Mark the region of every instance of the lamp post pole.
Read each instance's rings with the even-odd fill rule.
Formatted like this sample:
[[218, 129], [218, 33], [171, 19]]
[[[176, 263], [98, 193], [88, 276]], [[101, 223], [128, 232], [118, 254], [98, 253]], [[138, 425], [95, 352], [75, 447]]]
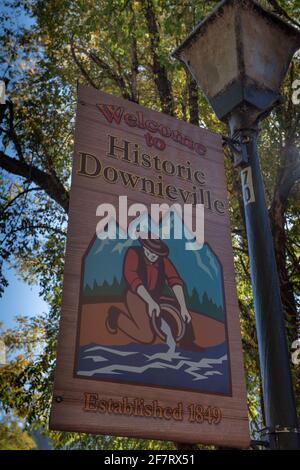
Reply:
[[234, 139], [244, 143], [246, 159], [240, 165], [248, 246], [250, 261], [252, 285], [254, 301], [261, 373], [262, 377], [265, 417], [270, 446], [271, 449], [300, 449], [300, 436], [297, 421], [297, 416], [293, 390], [288, 349], [285, 331], [284, 314], [281, 301], [279, 283], [272, 238], [257, 148], [258, 129], [253, 127], [245, 130], [231, 129]]

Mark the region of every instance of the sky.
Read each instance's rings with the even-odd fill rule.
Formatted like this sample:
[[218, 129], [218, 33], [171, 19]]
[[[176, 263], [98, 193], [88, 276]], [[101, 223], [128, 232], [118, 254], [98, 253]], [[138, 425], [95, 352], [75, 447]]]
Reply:
[[30, 286], [18, 278], [17, 272], [12, 268], [6, 268], [5, 274], [9, 282], [9, 286], [5, 290], [3, 295], [0, 299], [0, 321], [3, 322], [5, 329], [14, 327], [16, 324], [15, 317], [20, 315], [25, 316], [32, 316], [41, 314], [49, 310], [48, 304], [39, 297], [39, 290], [38, 285]]
[[[16, 316], [32, 316], [40, 314], [49, 310], [48, 306], [39, 296], [39, 289], [37, 285], [31, 286], [20, 280], [15, 269], [5, 266], [5, 275], [9, 281], [9, 285], [5, 290], [3, 295], [0, 299], [0, 321], [4, 323], [4, 328], [10, 328], [16, 325], [15, 320]], [[6, 8], [0, 0], [0, 15], [7, 15], [10, 25], [15, 24], [16, 29], [23, 26], [29, 26], [33, 24], [33, 20], [27, 16], [24, 12], [15, 10], [11, 11], [8, 6]], [[3, 72], [2, 68], [0, 72]]]

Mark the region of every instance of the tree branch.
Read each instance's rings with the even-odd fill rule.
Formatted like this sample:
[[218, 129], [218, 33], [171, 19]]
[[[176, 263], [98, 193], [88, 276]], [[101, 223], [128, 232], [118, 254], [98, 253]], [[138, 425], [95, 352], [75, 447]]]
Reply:
[[0, 209], [0, 210], [3, 214], [11, 205], [13, 205], [18, 198], [30, 192], [35, 191], [43, 191], [43, 188], [35, 187], [33, 188], [29, 188], [19, 193], [2, 208], [4, 209]]
[[288, 20], [295, 25], [295, 26], [300, 27], [300, 22], [299, 24], [296, 20], [289, 16], [287, 12], [281, 7], [277, 1], [278, 0], [268, 0], [268, 3], [273, 7], [273, 11], [279, 15], [282, 16]]
[[108, 77], [112, 79], [119, 87], [124, 98], [130, 100], [131, 96], [127, 89], [126, 83], [124, 79], [121, 75], [117, 75], [113, 70], [106, 62], [99, 58], [95, 53], [86, 51], [86, 52], [88, 56], [91, 60], [93, 62], [105, 71]]
[[9, 100], [8, 99], [6, 103], [9, 111], [9, 129], [7, 130], [3, 130], [11, 139], [14, 145], [16, 152], [18, 156], [19, 160], [24, 161], [24, 156], [21, 144], [20, 143], [17, 135], [15, 131], [14, 120], [14, 107], [13, 103]]
[[79, 59], [77, 58], [75, 48], [73, 41], [71, 41], [71, 54], [73, 58], [74, 61], [81, 72], [91, 86], [97, 89], [98, 88], [96, 84], [90, 76], [86, 70], [83, 66]]
[[[111, 66], [93, 52], [86, 49], [80, 46], [73, 44], [73, 49], [75, 52], [75, 49], [81, 52], [85, 55], [95, 64], [106, 73], [107, 77], [114, 81], [117, 84], [121, 91], [123, 98], [129, 100], [131, 99], [131, 96], [127, 89], [126, 83], [123, 77], [119, 75], [113, 70]], [[82, 73], [87, 73], [86, 71]]]
[[63, 236], [66, 237], [66, 232], [56, 227], [53, 227], [49, 225], [45, 224], [31, 224], [27, 223], [26, 225], [26, 229], [27, 228], [35, 230], [40, 230], [40, 229], [54, 232]]
[[34, 166], [28, 164], [24, 161], [21, 161], [11, 157], [0, 150], [0, 167], [8, 172], [22, 177], [37, 184], [41, 188], [64, 209], [66, 213], [68, 212], [69, 198], [69, 194], [54, 172], [50, 175]]

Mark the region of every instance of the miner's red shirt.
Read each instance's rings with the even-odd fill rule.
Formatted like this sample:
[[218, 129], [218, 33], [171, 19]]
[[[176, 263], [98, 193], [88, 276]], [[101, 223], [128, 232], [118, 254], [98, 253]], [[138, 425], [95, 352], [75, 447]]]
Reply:
[[[146, 285], [141, 279], [138, 273], [139, 257], [138, 253], [133, 248], [129, 248], [126, 254], [124, 265], [124, 275], [125, 279], [129, 286], [134, 293], [140, 285], [144, 285], [145, 288], [150, 291], [154, 291], [156, 287], [158, 279], [158, 271], [159, 263], [158, 259], [155, 263], [151, 263], [144, 255], [144, 261], [146, 269], [147, 276], [147, 280]], [[183, 286], [183, 282], [178, 273], [176, 269], [172, 263], [167, 257], [163, 257], [164, 268], [165, 278], [166, 283], [171, 287], [175, 285]]]

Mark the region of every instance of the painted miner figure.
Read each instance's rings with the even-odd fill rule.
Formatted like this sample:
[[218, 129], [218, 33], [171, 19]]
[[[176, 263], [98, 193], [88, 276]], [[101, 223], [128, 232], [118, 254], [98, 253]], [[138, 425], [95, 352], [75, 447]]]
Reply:
[[[180, 339], [179, 346], [189, 350], [199, 350], [199, 346], [194, 343], [194, 334], [191, 322], [191, 316], [187, 308], [184, 293], [184, 283], [175, 267], [168, 257], [170, 249], [161, 239], [139, 238], [140, 246], [136, 247], [130, 247], [125, 255], [123, 267], [123, 275], [127, 285], [125, 297], [126, 312], [114, 306], [110, 307], [106, 323], [107, 330], [113, 334], [120, 330], [136, 342], [150, 344], [155, 342], [157, 331], [156, 324], [161, 326], [162, 318], [168, 323], [175, 339], [177, 334], [176, 329], [176, 319], [182, 323], [184, 333]], [[167, 285], [172, 290], [174, 295], [166, 297], [162, 294]], [[173, 312], [177, 312], [177, 315], [169, 315]]]

